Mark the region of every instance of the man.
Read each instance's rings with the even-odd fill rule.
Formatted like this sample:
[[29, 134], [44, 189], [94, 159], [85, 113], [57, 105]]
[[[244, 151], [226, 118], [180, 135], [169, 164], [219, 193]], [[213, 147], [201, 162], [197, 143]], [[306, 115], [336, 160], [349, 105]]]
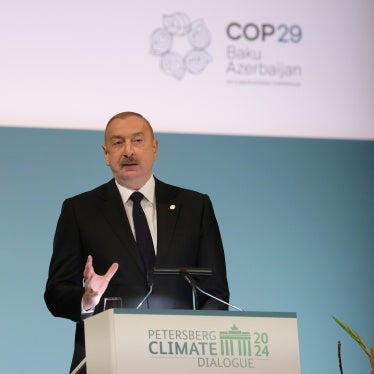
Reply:
[[[148, 121], [138, 113], [126, 112], [115, 115], [107, 124], [103, 148], [105, 161], [112, 171], [114, 179], [95, 189], [66, 200], [63, 204], [55, 235], [49, 274], [44, 297], [48, 308], [54, 316], [68, 318], [76, 322], [75, 347], [71, 368], [75, 367], [85, 356], [83, 319], [92, 314], [102, 311], [102, 302], [105, 297], [122, 297], [124, 307], [135, 308], [148, 292], [147, 270], [138, 247], [140, 238], [136, 238], [136, 229], [132, 214], [135, 207], [131, 196], [135, 190], [144, 194], [141, 205], [147, 218], [153, 246], [152, 253], [157, 267], [201, 267], [212, 268], [214, 274], [197, 280], [200, 287], [216, 297], [228, 302], [229, 296], [223, 247], [218, 226], [209, 196], [166, 184], [153, 177], [153, 165], [158, 155], [158, 142]], [[142, 308], [191, 309], [193, 305], [190, 287], [182, 277], [160, 277], [154, 280], [154, 290]], [[227, 309], [226, 305], [199, 293], [197, 306], [201, 309]]]

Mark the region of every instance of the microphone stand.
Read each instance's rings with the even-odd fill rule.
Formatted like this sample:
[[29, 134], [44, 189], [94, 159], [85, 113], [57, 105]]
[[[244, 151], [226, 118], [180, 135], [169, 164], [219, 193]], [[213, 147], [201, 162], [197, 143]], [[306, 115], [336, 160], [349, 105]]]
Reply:
[[185, 280], [188, 282], [192, 289], [193, 297], [193, 310], [197, 310], [198, 308], [197, 286], [197, 283], [193, 277], [187, 272], [182, 272], [182, 274]]
[[242, 309], [219, 298], [205, 291], [198, 286], [196, 281], [188, 272], [182, 273], [183, 275], [186, 280], [190, 285], [193, 291], [193, 310], [196, 310], [198, 301], [197, 300], [197, 290], [204, 294], [205, 295], [218, 301], [230, 307], [239, 311], [243, 311]]
[[153, 291], [154, 282], [153, 277], [153, 272], [149, 271], [147, 271], [147, 283], [149, 287], [149, 291], [148, 292], [138, 305], [136, 308], [137, 311], [149, 297]]
[[153, 290], [153, 283], [149, 285], [150, 288], [148, 292], [142, 300], [138, 305], [136, 308], [136, 310], [138, 310], [148, 298], [151, 294]]
[[82, 372], [84, 372], [80, 369], [85, 368], [86, 364], [86, 356], [74, 369], [70, 374], [78, 374]]

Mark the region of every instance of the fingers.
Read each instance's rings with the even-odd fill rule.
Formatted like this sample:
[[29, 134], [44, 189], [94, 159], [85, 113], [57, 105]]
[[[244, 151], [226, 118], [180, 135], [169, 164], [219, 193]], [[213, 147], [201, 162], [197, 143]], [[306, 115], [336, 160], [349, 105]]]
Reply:
[[[83, 275], [85, 279], [86, 280], [90, 278], [94, 275], [98, 275], [94, 272], [93, 264], [92, 266], [93, 260], [92, 255], [88, 255]], [[104, 276], [103, 276], [106, 282], [108, 283], [117, 271], [119, 266], [119, 264], [117, 263], [113, 263], [109, 268]]]
[[108, 282], [109, 282], [116, 272], [117, 272], [119, 265], [118, 263], [113, 263], [108, 270], [104, 276]]
[[85, 280], [86, 280], [91, 277], [94, 272], [93, 266], [92, 264], [93, 260], [91, 255], [89, 255], [86, 262], [85, 267], [83, 274]]
[[96, 306], [99, 302], [102, 295], [105, 291], [110, 281], [118, 269], [119, 265], [118, 263], [113, 263], [109, 268], [106, 273], [102, 276], [95, 273], [93, 266], [93, 259], [91, 255], [88, 255], [83, 275], [85, 280], [85, 291], [82, 300], [83, 305], [86, 310], [90, 309]]

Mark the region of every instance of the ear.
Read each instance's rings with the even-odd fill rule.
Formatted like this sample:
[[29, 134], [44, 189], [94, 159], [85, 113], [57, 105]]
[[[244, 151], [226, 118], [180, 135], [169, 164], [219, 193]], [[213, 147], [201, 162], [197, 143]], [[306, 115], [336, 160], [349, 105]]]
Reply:
[[158, 147], [159, 143], [157, 139], [153, 139], [153, 150], [155, 158], [156, 159], [158, 155]]
[[108, 167], [109, 165], [109, 153], [106, 146], [104, 145], [102, 145], [102, 147], [104, 154], [105, 162]]

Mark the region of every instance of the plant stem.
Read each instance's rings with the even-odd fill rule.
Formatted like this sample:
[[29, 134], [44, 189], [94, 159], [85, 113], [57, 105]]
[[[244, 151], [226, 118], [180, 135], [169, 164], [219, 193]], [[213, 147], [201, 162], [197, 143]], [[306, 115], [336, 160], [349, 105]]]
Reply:
[[339, 339], [338, 344], [338, 355], [339, 365], [340, 373], [343, 374], [342, 362], [341, 357], [341, 342]]

